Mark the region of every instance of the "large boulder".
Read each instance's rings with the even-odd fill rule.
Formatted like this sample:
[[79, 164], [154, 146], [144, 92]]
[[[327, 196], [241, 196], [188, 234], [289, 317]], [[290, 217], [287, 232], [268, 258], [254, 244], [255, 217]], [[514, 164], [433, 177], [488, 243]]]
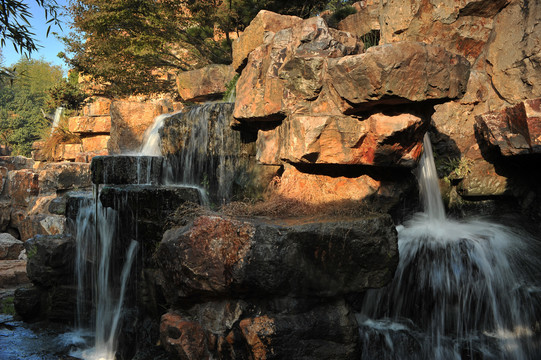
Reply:
[[203, 102], [215, 100], [221, 98], [226, 91], [228, 83], [232, 80], [235, 75], [234, 69], [228, 65], [212, 64], [200, 69], [188, 71], [182, 71], [177, 74], [177, 87], [179, 94], [184, 101], [195, 102]]
[[244, 31], [233, 43], [232, 48], [232, 58], [233, 56], [232, 66], [236, 71], [240, 73], [246, 63], [249, 54], [256, 48], [261, 45], [278, 31], [286, 28], [290, 28], [301, 22], [301, 18], [294, 16], [281, 15], [270, 11], [261, 10]]
[[[298, 100], [314, 100], [320, 92], [323, 85], [323, 76], [325, 59], [345, 56], [351, 54], [356, 54], [362, 51], [362, 45], [357, 38], [348, 33], [329, 28], [321, 17], [307, 19], [292, 26], [279, 31], [266, 42], [252, 51], [249, 57], [248, 62], [237, 83], [237, 98], [233, 116], [240, 120], [272, 120], [281, 119], [294, 110], [287, 107], [289, 103], [294, 103]], [[284, 98], [290, 98], [287, 102]]]
[[470, 65], [465, 58], [451, 53], [440, 47], [427, 45], [423, 43], [406, 42], [372, 47], [368, 49], [366, 53], [329, 60], [328, 69], [328, 74], [333, 87], [342, 101], [341, 106], [343, 112], [351, 113], [369, 109], [376, 104], [394, 104], [432, 100], [443, 100], [461, 97], [465, 93], [470, 71]]
[[[379, 16], [380, 10], [380, 0], [365, 0], [363, 1], [359, 1], [353, 4], [356, 11], [356, 13], [348, 16], [338, 23], [338, 29], [344, 31], [360, 36], [366, 35], [373, 31], [380, 30]], [[374, 45], [378, 45], [376, 41], [379, 41], [379, 35], [376, 40]]]
[[171, 304], [180, 298], [189, 298], [197, 295], [216, 296], [244, 293], [274, 295], [298, 295], [331, 297], [345, 294], [362, 292], [368, 288], [384, 286], [391, 278], [398, 260], [396, 233], [391, 218], [386, 215], [372, 215], [361, 219], [341, 221], [302, 222], [287, 226], [255, 221], [244, 221], [216, 216], [200, 216], [189, 226], [170, 230], [166, 232], [156, 254], [163, 276], [164, 291]]
[[477, 133], [482, 140], [481, 145], [497, 149], [501, 155], [506, 156], [534, 154], [541, 154], [541, 98], [539, 99], [527, 100], [512, 107], [507, 107], [499, 111], [490, 112], [477, 116], [475, 127]]
[[287, 118], [281, 125], [274, 129], [265, 131], [259, 130], [257, 142], [257, 159], [263, 164], [280, 164], [284, 161], [292, 163], [398, 166], [414, 167], [422, 151], [421, 140], [429, 123], [418, 116], [406, 113], [397, 115], [388, 115], [381, 113], [376, 113], [365, 119], [345, 116], [314, 116], [294, 115]]
[[0, 233], [0, 260], [17, 260], [20, 254], [24, 247], [24, 243], [21, 241], [15, 238], [11, 235], [7, 233]]
[[104, 115], [102, 116], [77, 116], [69, 118], [69, 122], [68, 127], [69, 131], [73, 133], [82, 135], [95, 134], [101, 134], [99, 133], [109, 134], [111, 130], [111, 117], [108, 115]]

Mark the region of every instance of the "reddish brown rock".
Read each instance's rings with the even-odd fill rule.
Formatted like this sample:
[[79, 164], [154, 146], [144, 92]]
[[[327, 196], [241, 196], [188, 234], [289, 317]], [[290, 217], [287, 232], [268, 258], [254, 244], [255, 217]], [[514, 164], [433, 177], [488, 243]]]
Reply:
[[160, 339], [162, 344], [168, 352], [174, 354], [181, 359], [188, 360], [202, 360], [211, 358], [207, 348], [207, 343], [206, 334], [199, 323], [187, 320], [180, 315], [170, 312], [162, 315], [160, 326]]
[[0, 166], [0, 194], [1, 196], [3, 192], [7, 181], [8, 171], [8, 169], [4, 167]]
[[235, 72], [232, 66], [226, 65], [213, 64], [200, 69], [189, 71], [182, 71], [177, 74], [177, 87], [179, 94], [184, 101], [197, 102], [202, 102], [214, 100], [221, 98], [227, 89], [227, 84], [235, 77]]
[[250, 349], [253, 359], [262, 360], [266, 360], [273, 351], [271, 343], [271, 338], [275, 331], [274, 320], [265, 315], [260, 317], [250, 318], [242, 320], [239, 325], [244, 337], [246, 340]]
[[426, 45], [422, 43], [404, 42], [368, 48], [367, 53], [336, 59], [329, 59], [328, 70], [329, 80], [340, 98], [346, 101], [342, 107], [343, 112], [350, 113], [362, 110], [367, 110], [375, 104], [395, 104], [433, 100], [453, 99], [461, 96], [465, 93], [470, 71], [470, 65], [465, 58], [448, 52], [441, 47]]
[[12, 287], [29, 283], [30, 282], [26, 274], [26, 260], [2, 260], [0, 263], [0, 288]]
[[69, 131], [73, 133], [81, 134], [110, 133], [111, 127], [111, 118], [108, 114], [103, 116], [78, 116], [69, 118]]
[[419, 117], [411, 114], [404, 114], [393, 116], [377, 113], [366, 119], [343, 116], [291, 116], [275, 129], [267, 131], [259, 131], [257, 143], [257, 159], [264, 164], [279, 164], [283, 161], [294, 163], [329, 164], [347, 164], [389, 166], [415, 166], [422, 150], [421, 140], [426, 128], [426, 122]]
[[86, 100], [86, 104], [83, 108], [83, 116], [87, 117], [94, 116], [110, 116], [110, 108], [112, 100], [107, 98], [101, 97], [94, 97]]
[[108, 135], [95, 135], [97, 136], [86, 137], [82, 139], [82, 152], [97, 152], [102, 151], [108, 149], [108, 144], [111, 137]]
[[53, 193], [59, 190], [81, 189], [91, 187], [90, 174], [90, 164], [84, 163], [69, 163], [64, 162], [60, 163], [52, 163], [45, 165], [47, 166], [38, 172], [40, 194], [49, 193]]
[[31, 170], [27, 169], [22, 170], [14, 170], [9, 173], [8, 184], [8, 193], [14, 206], [21, 206], [25, 207], [29, 205], [33, 198], [39, 194], [39, 176]]
[[144, 102], [126, 101], [116, 101], [111, 104], [111, 121], [112, 123], [110, 135], [111, 137], [107, 148], [111, 154], [116, 154], [131, 151], [138, 151], [141, 146], [144, 133], [148, 127], [152, 124], [157, 116], [171, 111], [169, 104], [165, 101]]
[[90, 163], [95, 156], [104, 156], [109, 154], [108, 150], [104, 149], [105, 150], [99, 150], [91, 152], [78, 152], [75, 158], [75, 162]]
[[310, 101], [317, 97], [323, 86], [323, 77], [326, 58], [339, 57], [350, 54], [356, 54], [362, 51], [362, 44], [352, 35], [329, 28], [321, 17], [306, 19], [292, 27], [278, 31], [271, 39], [251, 52], [247, 64], [238, 81], [236, 90], [237, 98], [233, 116], [240, 120], [274, 120], [283, 118], [289, 113], [295, 112], [295, 108], [308, 106], [303, 103], [297, 105], [297, 101]]
[[303, 20], [298, 17], [277, 14], [271, 11], [261, 10], [244, 31], [233, 43], [232, 48], [232, 55], [233, 59], [232, 66], [239, 73], [245, 65], [249, 54], [280, 30], [287, 28], [291, 28]]
[[541, 99], [535, 99], [498, 111], [494, 111], [477, 116], [475, 125], [476, 131], [482, 138], [486, 144], [492, 147], [496, 147], [503, 156], [524, 155], [534, 153], [541, 153], [541, 118], [539, 108], [541, 103]]
[[338, 29], [344, 31], [354, 34], [358, 36], [362, 36], [374, 30], [380, 30], [379, 18], [380, 8], [380, 0], [366, 0], [362, 1], [358, 1], [352, 5], [356, 9], [356, 13], [350, 15], [338, 23]]
[[10, 171], [13, 170], [32, 169], [34, 165], [34, 161], [32, 159], [21, 156], [0, 156], [0, 167], [4, 167]]

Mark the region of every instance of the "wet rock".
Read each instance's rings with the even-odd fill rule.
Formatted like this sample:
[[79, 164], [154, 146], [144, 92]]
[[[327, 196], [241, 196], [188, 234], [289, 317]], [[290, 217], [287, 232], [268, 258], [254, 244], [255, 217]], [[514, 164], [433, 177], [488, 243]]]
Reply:
[[210, 359], [211, 357], [207, 349], [207, 341], [205, 333], [199, 323], [185, 320], [182, 316], [174, 313], [166, 313], [161, 317], [160, 332], [160, 338], [162, 343], [166, 350], [180, 358], [188, 360]]
[[443, 48], [422, 43], [408, 42], [397, 43], [372, 47], [362, 54], [334, 59], [330, 59], [328, 65], [328, 73], [332, 86], [342, 101], [341, 109], [345, 114], [368, 109], [376, 104], [394, 104], [432, 100], [442, 100], [460, 97], [465, 93], [470, 71], [470, 64], [464, 57], [450, 53]]
[[215, 100], [221, 98], [227, 89], [227, 84], [235, 77], [235, 72], [232, 66], [227, 65], [213, 64], [200, 69], [189, 71], [182, 71], [177, 74], [177, 86], [179, 94], [184, 101], [197, 102], [202, 102]]
[[25, 242], [25, 248], [28, 256], [27, 271], [28, 276], [35, 285], [46, 288], [55, 286], [60, 284], [65, 285], [72, 284], [74, 280], [72, 273], [74, 264], [75, 254], [75, 245], [74, 241], [71, 237], [58, 235], [52, 236], [38, 235], [33, 238]]
[[342, 301], [338, 301], [329, 305], [317, 306], [307, 311], [299, 313], [266, 314], [243, 319], [239, 324], [242, 335], [247, 343], [250, 358], [259, 359], [281, 359], [291, 357], [299, 359], [359, 359], [357, 339], [357, 323]]
[[[151, 126], [156, 116], [169, 112], [173, 110], [173, 105], [166, 101], [143, 102], [127, 101], [114, 101], [111, 105], [111, 129], [109, 142], [107, 148], [111, 154], [117, 154], [132, 151], [138, 151], [141, 146], [144, 133], [149, 126]], [[86, 149], [85, 147], [85, 151], [92, 151]]]
[[215, 296], [231, 293], [289, 294], [327, 296], [363, 291], [367, 288], [383, 286], [391, 277], [397, 260], [396, 235], [390, 216], [375, 215], [361, 219], [337, 222], [325, 221], [292, 225], [288, 226], [236, 220], [217, 216], [200, 216], [190, 226], [170, 230], [165, 233], [157, 253], [164, 280], [165, 291], [172, 303], [176, 297], [184, 298], [199, 294]]
[[421, 140], [426, 128], [426, 121], [419, 117], [412, 114], [402, 114], [393, 116], [377, 113], [366, 119], [343, 116], [291, 116], [275, 129], [266, 131], [259, 130], [257, 145], [257, 159], [264, 164], [280, 164], [284, 161], [292, 163], [365, 165], [415, 167], [422, 150]]
[[109, 134], [111, 130], [111, 118], [108, 114], [103, 116], [78, 116], [69, 118], [69, 122], [68, 127], [70, 132], [77, 134], [86, 135], [90, 134], [103, 133]]
[[0, 260], [16, 260], [24, 247], [22, 241], [18, 240], [11, 235], [7, 233], [0, 233]]
[[97, 156], [92, 159], [91, 168], [92, 183], [97, 184], [160, 184], [162, 177], [163, 158], [159, 157], [141, 156], [133, 156], [120, 155], [116, 156]]
[[18, 315], [19, 315], [24, 319], [28, 321], [34, 320], [38, 318], [41, 310], [41, 291], [35, 286], [28, 286], [19, 288], [15, 291], [14, 304], [15, 309]]
[[245, 65], [249, 54], [256, 48], [261, 45], [278, 31], [286, 28], [290, 28], [303, 21], [298, 17], [277, 14], [271, 11], [261, 10], [239, 37], [233, 41], [232, 50], [232, 55], [233, 59], [232, 66], [239, 74]]
[[523, 101], [514, 107], [507, 107], [499, 111], [495, 111], [480, 115], [476, 117], [475, 129], [477, 133], [484, 141], [481, 145], [497, 148], [501, 155], [506, 156], [523, 155], [541, 153], [541, 99]]

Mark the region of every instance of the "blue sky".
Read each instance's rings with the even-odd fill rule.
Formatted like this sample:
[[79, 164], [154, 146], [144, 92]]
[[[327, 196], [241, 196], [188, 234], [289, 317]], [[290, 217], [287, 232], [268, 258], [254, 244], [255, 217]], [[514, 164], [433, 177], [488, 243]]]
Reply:
[[[35, 34], [35, 38], [40, 46], [38, 46], [38, 50], [31, 53], [31, 58], [36, 59], [42, 59], [55, 65], [60, 65], [66, 72], [68, 67], [57, 55], [59, 52], [64, 51], [64, 44], [54, 36], [53, 32], [63, 35], [67, 35], [70, 29], [69, 18], [63, 17], [62, 30], [52, 25], [48, 38], [46, 36], [48, 25], [46, 22], [43, 9], [37, 5], [36, 0], [23, 0], [29, 7], [33, 18], [29, 20], [32, 26], [32, 30]], [[8, 67], [16, 62], [21, 58], [21, 54], [19, 54], [15, 51], [11, 42], [7, 41], [5, 45], [1, 49], [3, 60], [3, 65]], [[64, 6], [68, 4], [68, 0], [57, 0], [58, 6]]]

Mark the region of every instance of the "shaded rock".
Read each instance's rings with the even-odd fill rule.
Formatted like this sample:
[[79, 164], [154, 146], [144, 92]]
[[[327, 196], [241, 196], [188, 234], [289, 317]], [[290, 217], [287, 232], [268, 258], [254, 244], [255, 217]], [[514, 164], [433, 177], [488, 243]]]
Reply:
[[92, 183], [97, 184], [159, 184], [162, 178], [163, 157], [139, 156], [133, 156], [121, 155], [119, 156], [96, 156], [92, 159], [91, 168]]
[[460, 195], [465, 198], [473, 198], [477, 197], [484, 198], [506, 195], [511, 195], [511, 191], [508, 187], [509, 183], [506, 177], [497, 174], [493, 164], [480, 161], [473, 165], [471, 173], [467, 174], [461, 182], [457, 185], [457, 190]]
[[206, 335], [199, 323], [187, 320], [180, 315], [171, 312], [165, 314], [161, 317], [160, 332], [160, 338], [161, 342], [167, 351], [177, 356], [178, 358], [188, 360], [197, 360], [210, 359], [211, 357], [207, 349], [207, 342]]
[[30, 282], [26, 274], [26, 260], [18, 260], [16, 256], [14, 259], [1, 259], [0, 264], [0, 289], [3, 288], [13, 287], [19, 285], [25, 284]]
[[104, 133], [109, 134], [111, 130], [111, 118], [108, 114], [103, 116], [78, 116], [69, 118], [68, 128], [70, 132], [78, 134], [89, 134]]
[[335, 303], [316, 307], [300, 313], [265, 314], [244, 319], [239, 324], [243, 336], [248, 345], [248, 351], [251, 359], [280, 359], [292, 357], [299, 359], [358, 359], [358, 332], [357, 323], [345, 305], [342, 300]]
[[213, 64], [200, 69], [189, 71], [182, 71], [177, 74], [177, 89], [183, 101], [202, 102], [214, 100], [221, 98], [227, 89], [226, 85], [234, 78], [235, 72], [232, 66], [217, 64]]
[[233, 115], [237, 119], [243, 121], [252, 120], [280, 120], [290, 112], [295, 112], [295, 107], [307, 107], [304, 103], [294, 105], [299, 100], [311, 100], [318, 95], [323, 86], [323, 74], [325, 58], [341, 57], [346, 55], [359, 53], [362, 49], [362, 45], [352, 35], [329, 28], [322, 18], [317, 17], [304, 20], [291, 27], [278, 31], [271, 39], [251, 52], [246, 67], [238, 80], [236, 90], [237, 98]]
[[34, 286], [28, 286], [19, 288], [15, 291], [14, 304], [15, 309], [18, 315], [19, 315], [24, 319], [28, 321], [34, 320], [38, 318], [40, 314], [41, 308], [41, 293], [40, 289]]
[[425, 122], [420, 117], [410, 114], [403, 114], [391, 116], [380, 113], [372, 114], [368, 119], [343, 116], [290, 116], [281, 125], [274, 129], [266, 131], [260, 130], [258, 134], [256, 158], [263, 164], [280, 164], [284, 161], [295, 163], [326, 164], [355, 164], [385, 166], [404, 166], [411, 167], [415, 166], [422, 150], [421, 141], [426, 127]]
[[233, 59], [232, 66], [239, 74], [245, 65], [249, 54], [255, 49], [266, 41], [278, 31], [287, 28], [291, 28], [303, 20], [298, 17], [277, 14], [271, 11], [261, 10], [239, 37], [233, 41], [232, 48], [232, 55]]
[[397, 260], [396, 233], [390, 217], [386, 215], [375, 215], [360, 219], [337, 222], [325, 221], [310, 223], [302, 222], [289, 226], [236, 220], [214, 216], [200, 216], [190, 226], [170, 230], [165, 233], [157, 253], [164, 280], [165, 292], [173, 304], [176, 297], [182, 298], [196, 295], [219, 296], [230, 293], [293, 294], [328, 296], [363, 291], [367, 288], [383, 286], [392, 276]]
[[515, 106], [511, 107], [507, 107], [499, 111], [495, 111], [483, 114], [476, 117], [475, 129], [478, 136], [482, 138], [482, 145], [497, 148], [503, 156], [523, 155], [537, 153], [541, 153], [541, 99], [535, 99], [522, 102]]
[[[109, 142], [107, 148], [111, 154], [116, 154], [131, 151], [138, 151], [141, 146], [144, 133], [149, 126], [153, 124], [154, 120], [157, 116], [172, 111], [172, 105], [165, 101], [145, 102], [123, 101], [114, 101], [111, 105], [111, 129]], [[85, 151], [89, 151], [85, 147]]]
[[52, 236], [38, 235], [24, 243], [28, 258], [27, 269], [27, 274], [34, 284], [46, 288], [58, 285], [67, 285], [74, 283], [74, 278], [72, 274], [75, 256], [75, 245], [74, 241], [71, 237], [58, 235]]
[[345, 114], [368, 109], [376, 104], [394, 104], [432, 100], [442, 100], [460, 97], [465, 93], [470, 71], [470, 65], [466, 59], [458, 55], [453, 54], [440, 47], [428, 45], [421, 43], [403, 42], [368, 48], [367, 53], [351, 56], [347, 56], [337, 59], [330, 59], [328, 65], [328, 72], [331, 84], [342, 101], [341, 109]]
[[11, 235], [7, 233], [0, 233], [0, 260], [16, 260], [24, 247], [24, 243], [22, 241], [18, 240]]

